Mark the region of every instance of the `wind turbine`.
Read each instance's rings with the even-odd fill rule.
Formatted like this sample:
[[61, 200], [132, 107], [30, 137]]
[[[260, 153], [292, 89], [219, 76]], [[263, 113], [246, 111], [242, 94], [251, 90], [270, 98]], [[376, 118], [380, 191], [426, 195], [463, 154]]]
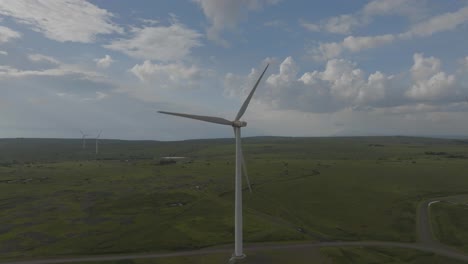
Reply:
[[85, 149], [86, 147], [86, 136], [87, 136], [89, 135], [85, 134], [81, 129], [80, 132], [82, 135], [82, 148]]
[[251, 191], [241, 145], [241, 128], [246, 126], [248, 122], [240, 121], [240, 119], [244, 114], [253, 95], [256, 89], [267, 69], [269, 65], [267, 65], [255, 84], [253, 88], [241, 107], [233, 122], [220, 117], [204, 116], [171, 112], [159, 111], [159, 113], [178, 116], [188, 118], [224, 125], [233, 126], [234, 131], [236, 146], [235, 186], [235, 247], [232, 259], [233, 260], [245, 258], [245, 254], [243, 252], [242, 212], [242, 180], [241, 176], [243, 168], [245, 174], [250, 191]]
[[98, 153], [98, 141], [102, 132], [102, 130], [100, 130], [96, 138], [95, 139], [95, 146], [96, 156]]

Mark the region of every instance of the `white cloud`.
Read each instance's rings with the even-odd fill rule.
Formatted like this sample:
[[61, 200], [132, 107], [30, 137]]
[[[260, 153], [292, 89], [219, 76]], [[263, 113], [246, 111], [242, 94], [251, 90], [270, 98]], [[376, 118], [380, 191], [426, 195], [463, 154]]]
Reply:
[[417, 103], [415, 104], [410, 104], [394, 106], [383, 108], [374, 109], [374, 112], [375, 111], [382, 114], [391, 114], [396, 115], [407, 114], [418, 113], [431, 112], [436, 111], [440, 109], [440, 107], [423, 103]]
[[[443, 109], [423, 104], [417, 104], [399, 107], [369, 109], [368, 111], [358, 111], [348, 108], [332, 113], [310, 113], [293, 110], [282, 110], [272, 109], [270, 106], [254, 101], [245, 116], [248, 123], [248, 128], [245, 133], [254, 130], [257, 134], [264, 135], [314, 136], [353, 136], [398, 135], [425, 135], [429, 136], [454, 134], [453, 130], [458, 134], [462, 134], [468, 132], [468, 126], [466, 126], [468, 119], [465, 112], [442, 112]], [[283, 125], [278, 126], [279, 123]]]
[[[367, 74], [354, 63], [344, 59], [334, 59], [328, 60], [323, 71], [306, 71], [301, 75], [298, 67], [292, 57], [287, 58], [279, 65], [279, 72], [267, 75], [262, 86], [254, 100], [277, 110], [291, 110], [316, 113], [334, 112], [349, 108], [359, 111], [369, 111], [373, 109], [391, 109], [390, 113], [398, 110], [407, 111], [409, 106], [420, 105], [418, 109], [427, 109], [432, 106], [434, 110], [439, 110], [444, 106], [458, 107], [454, 105], [463, 101], [468, 93], [468, 82], [461, 81], [466, 74], [461, 69], [452, 74], [441, 71], [441, 63], [439, 59], [432, 57], [425, 57], [421, 54], [417, 53], [413, 55], [414, 63], [410, 69], [397, 75], [390, 75], [379, 71]], [[226, 74], [224, 78], [225, 96], [244, 98], [258, 77], [260, 72], [255, 68], [246, 76], [237, 75], [230, 73]], [[460, 69], [464, 67], [464, 63], [468, 63], [468, 58], [463, 58]], [[450, 108], [445, 107], [445, 112]]]
[[282, 20], [271, 20], [264, 23], [264, 25], [268, 27], [277, 27], [279, 28], [284, 27], [286, 26], [286, 22]]
[[394, 35], [389, 34], [385, 34], [387, 35], [371, 36], [358, 37], [350, 36], [345, 38], [342, 43], [342, 46], [347, 49], [353, 52], [356, 52], [364, 49], [368, 49], [393, 42], [395, 39]]
[[361, 12], [366, 16], [372, 16], [395, 15], [402, 15], [410, 18], [423, 16], [426, 11], [426, 7], [425, 0], [375, 0], [366, 4], [363, 8]]
[[198, 47], [202, 45], [199, 40], [201, 36], [197, 31], [188, 28], [181, 24], [176, 22], [168, 26], [145, 27], [141, 28], [133, 28], [131, 31], [133, 35], [129, 38], [116, 40], [103, 47], [122, 52], [134, 58], [158, 60], [161, 61], [168, 61], [181, 59], [188, 55], [194, 47]]
[[[306, 72], [299, 77], [299, 68], [291, 57], [287, 57], [280, 65], [278, 73], [271, 74], [267, 77], [263, 87], [258, 92], [259, 94], [256, 99], [276, 109], [285, 109], [302, 111], [307, 112], [333, 112], [343, 108], [361, 104], [366, 105], [377, 103], [384, 99], [392, 78], [381, 73], [377, 72], [366, 77], [365, 73], [354, 64], [345, 60], [329, 60], [323, 72], [316, 71]], [[247, 77], [237, 76], [233, 74], [227, 74], [225, 77], [225, 93], [229, 96], [238, 96], [246, 94], [251, 88], [251, 84], [258, 78], [259, 72], [253, 69]], [[240, 90], [239, 83], [244, 83]]]
[[301, 19], [300, 21], [300, 25], [309, 31], [313, 32], [317, 32], [321, 31], [321, 26], [317, 24], [311, 23]]
[[106, 54], [103, 58], [98, 59], [94, 59], [94, 60], [96, 63], [97, 67], [102, 68], [108, 68], [114, 61], [110, 56]]
[[468, 71], [468, 56], [464, 57], [461, 61], [461, 63], [464, 69]]
[[385, 92], [385, 82], [389, 79], [380, 72], [373, 73], [366, 79], [363, 70], [356, 68], [355, 64], [342, 59], [328, 60], [325, 70], [322, 72], [305, 73], [301, 78], [306, 84], [309, 83], [325, 82], [328, 86], [327, 88], [333, 97], [342, 101], [346, 101], [349, 103], [357, 103], [373, 101], [383, 99]]
[[7, 27], [1, 26], [0, 27], [0, 43], [4, 43], [10, 41], [10, 40], [19, 38], [23, 35], [22, 34]]
[[289, 29], [288, 24], [286, 21], [282, 20], [271, 20], [264, 23], [264, 26], [267, 27], [275, 28], [287, 31], [291, 31], [291, 29]]
[[130, 71], [143, 82], [151, 82], [155, 83], [158, 87], [166, 89], [183, 87], [188, 88], [196, 86], [203, 75], [204, 74], [203, 70], [194, 65], [190, 66], [186, 66], [180, 63], [162, 64], [154, 64], [147, 60], [142, 64], [138, 64], [131, 68]]
[[343, 47], [342, 43], [335, 42], [332, 42], [328, 43], [321, 43], [316, 47], [311, 48], [306, 50], [307, 53], [315, 60], [319, 61], [323, 61], [340, 56], [343, 51]]
[[52, 57], [41, 54], [29, 54], [28, 57], [29, 60], [36, 62], [46, 62], [54, 64], [60, 64], [60, 62], [54, 58]]
[[158, 25], [160, 22], [158, 20], [152, 19], [139, 19], [142, 23], [153, 26], [156, 25]]
[[108, 94], [101, 92], [97, 91], [99, 92], [96, 92], [96, 100], [101, 100], [109, 96], [108, 95]]
[[95, 93], [95, 97], [85, 98], [81, 99], [84, 101], [99, 101], [104, 99], [108, 97], [109, 95], [105, 93], [98, 91], [96, 92]]
[[351, 15], [345, 14], [346, 15], [341, 15], [329, 18], [330, 19], [323, 20], [318, 23], [310, 23], [300, 19], [300, 24], [309, 31], [314, 32], [325, 31], [330, 33], [341, 34], [350, 34], [354, 28], [362, 24], [357, 17]]
[[429, 18], [428, 20], [418, 23], [414, 25], [406, 32], [400, 35], [401, 37], [406, 38], [417, 36], [418, 37], [423, 37], [432, 35], [436, 33], [445, 31], [452, 30], [468, 21], [468, 5], [454, 12], [449, 12]]
[[100, 34], [123, 33], [123, 29], [111, 22], [113, 14], [86, 1], [76, 0], [54, 0], [40, 1], [34, 0], [12, 1], [6, 1], [4, 0], [0, 2], [0, 15], [13, 17], [18, 22], [27, 25], [34, 30], [43, 34], [48, 38], [61, 42], [69, 41], [89, 43], [95, 41], [96, 35]]
[[357, 98], [359, 102], [368, 102], [377, 101], [383, 99], [386, 95], [388, 89], [393, 78], [393, 76], [388, 76], [378, 71], [368, 76], [368, 85], [364, 85], [360, 90]]
[[23, 78], [35, 76], [58, 76], [75, 75], [83, 79], [98, 79], [103, 77], [96, 73], [83, 70], [73, 65], [59, 65], [58, 67], [42, 70], [22, 70], [9, 66], [4, 65], [0, 65], [0, 79], [13, 78]]
[[109, 95], [105, 93], [98, 91], [97, 91], [93, 97], [83, 97], [76, 94], [63, 92], [59, 92], [54, 95], [57, 95], [59, 97], [64, 98], [75, 101], [84, 101], [82, 102], [91, 101], [99, 101], [109, 97]]
[[288, 83], [296, 80], [297, 78], [298, 71], [299, 69], [292, 57], [287, 57], [280, 65], [278, 74], [271, 74], [269, 78], [267, 79], [267, 83], [269, 83], [275, 85], [282, 83]]
[[[377, 47], [391, 43], [397, 40], [402, 40], [420, 37], [426, 37], [444, 31], [452, 30], [468, 21], [468, 7], [464, 7], [454, 12], [450, 12], [434, 16], [414, 25], [406, 32], [398, 34], [389, 34], [373, 36], [363, 36], [357, 37], [353, 36], [349, 36], [345, 38], [340, 42], [321, 43], [317, 46], [312, 48], [307, 51], [314, 60], [326, 60], [338, 57], [340, 55], [345, 51], [356, 52]], [[391, 12], [392, 2], [385, 1], [379, 1], [379, 3], [386, 8], [379, 9], [375, 7], [372, 12], [384, 12], [388, 7], [388, 12]], [[397, 3], [408, 3], [402, 0]]]
[[339, 16], [333, 17], [329, 19], [328, 20], [323, 26], [326, 31], [332, 33], [343, 34], [347, 34], [351, 33], [352, 29], [356, 27], [362, 23], [359, 20], [353, 16], [349, 15], [341, 15]]
[[330, 33], [339, 34], [349, 34], [357, 27], [363, 24], [356, 16], [346, 14], [332, 17], [321, 21], [317, 23], [311, 23], [301, 19], [300, 21], [300, 25], [309, 31], [314, 32], [322, 32], [322, 31]]
[[424, 1], [420, 0], [376, 0], [368, 2], [361, 10], [351, 14], [343, 14], [324, 19], [316, 23], [310, 23], [300, 19], [300, 24], [306, 29], [313, 32], [323, 31], [325, 32], [337, 34], [351, 34], [354, 29], [369, 24], [375, 16], [384, 16], [395, 15], [408, 17], [410, 19], [418, 18], [422, 17], [426, 10]]
[[315, 47], [308, 51], [315, 60], [326, 60], [338, 57], [343, 51], [358, 52], [365, 49], [375, 48], [376, 47], [393, 42], [396, 39], [394, 35], [386, 34], [387, 35], [369, 36], [364, 36], [360, 37], [348, 36], [341, 42], [320, 43], [318, 47]]
[[427, 79], [440, 71], [441, 65], [441, 64], [440, 60], [434, 57], [430, 57], [424, 58], [423, 54], [417, 53], [413, 55], [413, 59], [414, 63], [411, 69], [411, 71], [412, 75], [415, 80], [420, 80]]
[[453, 90], [456, 79], [454, 75], [449, 75], [444, 72], [440, 71], [441, 65], [440, 60], [433, 57], [426, 58], [421, 54], [417, 53], [413, 55], [414, 63], [411, 69], [411, 73], [414, 83], [410, 89], [406, 93], [407, 96], [413, 99], [426, 100], [430, 100], [441, 99], [439, 98], [453, 95]]
[[0, 50], [0, 54], [6, 56], [8, 55], [8, 52], [6, 51]]
[[230, 0], [194, 0], [201, 8], [212, 25], [207, 30], [207, 37], [211, 40], [226, 46], [227, 42], [219, 36], [220, 32], [225, 29], [234, 29], [240, 20], [246, 17], [248, 11], [256, 10], [260, 9], [264, 6], [278, 3], [280, 0], [238, 0], [234, 1]]

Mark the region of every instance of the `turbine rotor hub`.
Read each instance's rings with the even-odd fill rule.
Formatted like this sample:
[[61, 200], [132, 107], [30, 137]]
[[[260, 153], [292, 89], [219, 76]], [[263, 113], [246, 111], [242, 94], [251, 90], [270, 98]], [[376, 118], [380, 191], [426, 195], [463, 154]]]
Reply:
[[247, 124], [247, 122], [243, 121], [239, 121], [239, 120], [237, 121], [233, 121], [232, 126], [235, 127], [245, 127]]

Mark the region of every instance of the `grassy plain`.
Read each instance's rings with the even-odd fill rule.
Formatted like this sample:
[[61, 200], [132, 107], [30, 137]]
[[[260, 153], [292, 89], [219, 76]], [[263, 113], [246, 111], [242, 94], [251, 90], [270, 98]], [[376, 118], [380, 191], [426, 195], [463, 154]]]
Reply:
[[[429, 253], [406, 249], [361, 248], [357, 247], [345, 247], [343, 248], [301, 249], [274, 250], [264, 250], [251, 252], [247, 258], [240, 263], [245, 264], [282, 264], [286, 263], [303, 264], [347, 264], [351, 263], [368, 264], [382, 263], [403, 264], [461, 264], [465, 262], [439, 256]], [[162, 259], [150, 259], [128, 260], [113, 261], [91, 262], [83, 262], [80, 264], [181, 264], [215, 264], [226, 263], [230, 256], [229, 254], [216, 253], [208, 255], [184, 257], [174, 257]]]
[[[100, 154], [96, 156], [91, 147], [81, 150], [81, 140], [39, 139], [0, 139], [0, 255], [5, 259], [25, 257], [160, 251], [199, 248], [213, 245], [233, 243], [233, 231], [234, 141], [229, 139], [197, 140], [170, 142], [101, 140]], [[323, 138], [292, 138], [262, 137], [244, 139], [244, 149], [254, 193], [244, 192], [244, 239], [248, 242], [314, 240], [382, 240], [410, 242], [416, 240], [415, 222], [417, 203], [425, 198], [463, 193], [468, 189], [467, 172], [468, 141], [399, 137]], [[168, 165], [159, 164], [160, 156], [186, 156], [187, 161]]]
[[468, 253], [468, 199], [464, 199], [456, 202], [446, 201], [441, 202], [431, 205], [431, 216], [433, 233], [438, 240], [442, 243], [456, 247]]
[[321, 253], [331, 259], [333, 264], [346, 264], [350, 263], [369, 264], [381, 263], [404, 264], [461, 264], [465, 262], [435, 255], [435, 254], [418, 251], [417, 250], [403, 249], [364, 248], [325, 248], [321, 249]]

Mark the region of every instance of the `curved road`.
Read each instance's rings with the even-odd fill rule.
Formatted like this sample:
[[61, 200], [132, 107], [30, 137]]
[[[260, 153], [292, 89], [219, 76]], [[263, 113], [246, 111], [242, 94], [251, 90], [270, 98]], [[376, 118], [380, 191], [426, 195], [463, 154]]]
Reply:
[[430, 206], [435, 203], [439, 202], [445, 198], [432, 198], [434, 199], [427, 200], [422, 203], [421, 204], [418, 209], [419, 210], [418, 215], [418, 225], [417, 223], [418, 231], [418, 242], [422, 244], [431, 245], [439, 245], [438, 241], [434, 239], [432, 232], [431, 223], [429, 213], [430, 215]]
[[[408, 243], [377, 241], [365, 241], [343, 242], [342, 241], [328, 242], [301, 243], [297, 244], [280, 244], [268, 243], [248, 245], [244, 248], [248, 251], [253, 251], [277, 249], [311, 248], [328, 247], [388, 247], [414, 249], [468, 262], [468, 255], [440, 243], [433, 238], [430, 225], [429, 212], [430, 205], [436, 202], [448, 199], [462, 196], [462, 195], [429, 199], [421, 203], [418, 209], [418, 222], [417, 226], [418, 232], [418, 243]], [[36, 264], [59, 263], [87, 262], [98, 261], [107, 261], [133, 259], [146, 259], [161, 258], [181, 256], [192, 256], [216, 253], [229, 253], [233, 251], [231, 247], [223, 246], [225, 247], [207, 248], [199, 250], [170, 252], [171, 253], [152, 253], [132, 254], [110, 255], [101, 255], [70, 257], [27, 260], [8, 262], [0, 262], [3, 264]]]

